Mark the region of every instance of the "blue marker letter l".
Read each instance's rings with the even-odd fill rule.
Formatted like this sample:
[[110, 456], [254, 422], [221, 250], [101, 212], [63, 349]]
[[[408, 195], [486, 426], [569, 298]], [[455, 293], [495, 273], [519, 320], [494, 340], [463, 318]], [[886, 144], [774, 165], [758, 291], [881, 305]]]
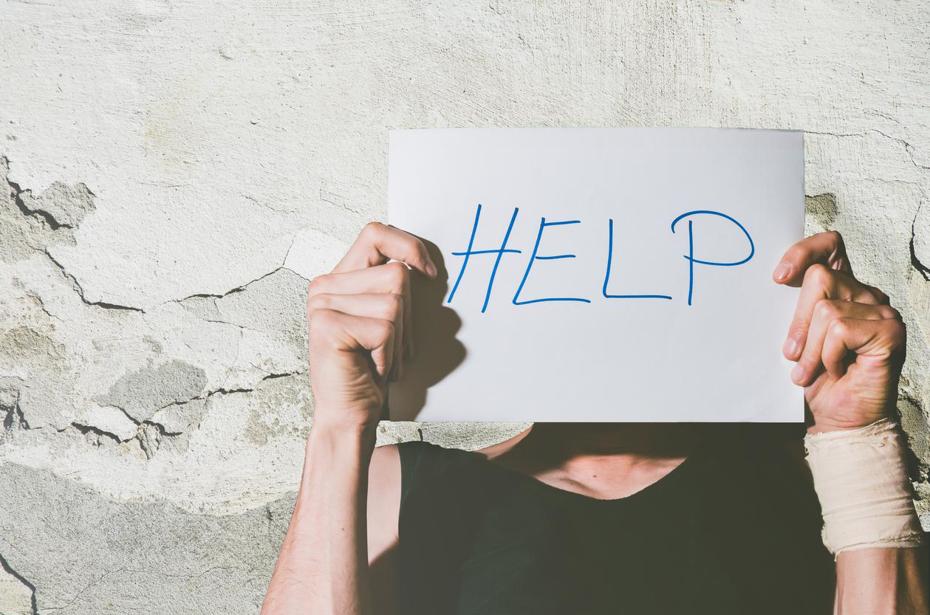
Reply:
[[608, 287], [610, 276], [613, 257], [613, 236], [613, 219], [610, 217], [608, 226], [609, 232], [608, 250], [607, 265], [602, 290], [602, 295], [608, 299], [662, 299], [671, 300], [672, 296], [659, 294], [608, 294]]

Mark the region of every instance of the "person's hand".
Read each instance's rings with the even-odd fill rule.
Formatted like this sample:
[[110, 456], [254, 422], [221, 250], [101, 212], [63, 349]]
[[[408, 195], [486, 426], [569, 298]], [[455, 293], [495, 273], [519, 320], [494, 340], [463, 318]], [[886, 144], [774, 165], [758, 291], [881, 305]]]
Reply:
[[366, 225], [346, 254], [331, 273], [316, 277], [310, 282], [307, 305], [309, 328], [309, 361], [311, 384], [315, 403], [314, 424], [339, 429], [367, 429], [377, 424], [384, 406], [387, 382], [399, 376], [404, 355], [411, 352], [410, 267], [433, 278], [438, 272], [421, 240], [403, 230], [376, 222]]
[[880, 290], [858, 281], [853, 275], [840, 233], [827, 231], [804, 239], [788, 249], [774, 270], [773, 278], [778, 283], [802, 288], [783, 349], [784, 357], [796, 362], [791, 377], [795, 384], [804, 387], [805, 400], [813, 422], [807, 431], [814, 432], [854, 428], [866, 425], [887, 416], [896, 403], [898, 382], [905, 351], [905, 329], [899, 313], [888, 305], [888, 297]]

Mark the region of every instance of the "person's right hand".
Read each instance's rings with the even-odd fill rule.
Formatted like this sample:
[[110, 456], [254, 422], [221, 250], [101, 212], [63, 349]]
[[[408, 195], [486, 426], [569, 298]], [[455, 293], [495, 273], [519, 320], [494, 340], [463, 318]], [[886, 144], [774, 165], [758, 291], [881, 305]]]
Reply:
[[411, 269], [434, 278], [438, 273], [422, 240], [393, 226], [372, 222], [366, 225], [346, 254], [331, 273], [315, 277], [309, 284], [307, 309], [309, 328], [309, 362], [311, 383], [314, 399], [314, 424], [339, 429], [366, 429], [378, 424], [385, 401], [387, 383], [400, 375], [402, 360], [412, 352], [412, 327], [409, 277]]

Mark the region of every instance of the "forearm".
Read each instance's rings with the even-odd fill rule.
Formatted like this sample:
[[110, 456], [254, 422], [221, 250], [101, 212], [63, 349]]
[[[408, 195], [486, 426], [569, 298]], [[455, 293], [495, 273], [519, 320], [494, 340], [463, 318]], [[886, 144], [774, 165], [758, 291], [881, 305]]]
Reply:
[[285, 614], [367, 615], [372, 612], [368, 583], [367, 510], [368, 468], [374, 446], [374, 434], [367, 432], [339, 431], [319, 426], [311, 430], [302, 478], [294, 511], [262, 609], [262, 615]]
[[837, 555], [837, 585], [835, 614], [842, 615], [923, 615], [929, 612], [927, 570], [924, 569], [927, 559], [926, 547], [914, 548], [876, 548], [845, 551]]

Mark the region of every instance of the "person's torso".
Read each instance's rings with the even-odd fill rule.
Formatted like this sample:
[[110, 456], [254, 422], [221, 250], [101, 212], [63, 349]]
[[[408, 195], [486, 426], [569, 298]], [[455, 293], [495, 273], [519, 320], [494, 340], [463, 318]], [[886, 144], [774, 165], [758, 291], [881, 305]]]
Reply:
[[731, 438], [709, 441], [665, 477], [632, 496], [618, 500], [598, 500], [558, 489], [485, 460], [481, 455], [420, 443], [401, 444], [402, 494], [396, 579], [400, 613], [442, 615], [653, 613], [830, 613], [833, 576], [832, 559], [820, 543], [818, 511], [805, 486], [767, 446]]

